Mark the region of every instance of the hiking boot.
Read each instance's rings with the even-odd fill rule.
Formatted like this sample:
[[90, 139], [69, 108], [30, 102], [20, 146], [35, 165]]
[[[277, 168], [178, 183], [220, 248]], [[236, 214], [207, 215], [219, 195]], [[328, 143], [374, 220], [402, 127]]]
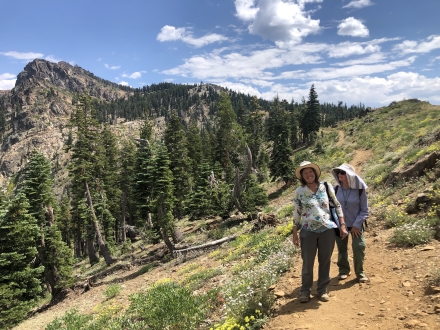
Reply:
[[318, 294], [320, 301], [324, 302], [328, 302], [329, 300], [329, 296], [327, 292], [326, 292], [322, 294]]
[[339, 281], [340, 280], [344, 280], [347, 279], [347, 278], [350, 274], [351, 273], [345, 274], [340, 273], [338, 276]]
[[366, 276], [362, 276], [364, 277], [359, 278], [359, 283], [365, 283], [369, 281], [369, 280]]
[[301, 303], [306, 303], [310, 301], [310, 294], [308, 293], [301, 293], [300, 300]]

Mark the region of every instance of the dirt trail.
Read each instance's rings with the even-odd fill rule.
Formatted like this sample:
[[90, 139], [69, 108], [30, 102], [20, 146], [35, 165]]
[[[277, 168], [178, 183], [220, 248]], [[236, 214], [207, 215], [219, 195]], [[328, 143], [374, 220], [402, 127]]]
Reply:
[[[294, 267], [283, 276], [275, 288], [275, 293], [278, 298], [275, 305], [273, 318], [264, 326], [264, 330], [346, 329], [418, 329], [440, 329], [440, 314], [435, 314], [435, 307], [440, 305], [440, 294], [434, 295], [425, 294], [424, 282], [428, 274], [440, 267], [440, 242], [432, 241], [428, 246], [404, 249], [394, 247], [387, 242], [393, 230], [383, 228], [372, 219], [365, 234], [367, 243], [365, 266], [366, 275], [371, 279], [369, 283], [359, 284], [353, 274], [343, 281], [338, 281], [337, 252], [336, 246], [332, 257], [331, 282], [328, 288], [330, 297], [330, 302], [320, 302], [316, 294], [317, 259], [315, 263], [315, 281], [312, 289], [313, 299], [307, 303], [299, 303], [302, 262], [300, 256], [296, 256]], [[354, 157], [350, 163], [358, 173], [362, 173], [364, 164], [372, 155], [371, 150], [356, 150]], [[344, 140], [344, 132], [340, 131], [338, 146], [342, 145]], [[352, 266], [351, 240], [349, 246], [350, 262]]]
[[[275, 288], [275, 293], [279, 298], [276, 303], [275, 316], [265, 325], [264, 329], [292, 330], [313, 329], [402, 329], [406, 328], [435, 329], [440, 329], [440, 314], [434, 314], [434, 307], [440, 304], [440, 295], [425, 295], [423, 283], [429, 271], [440, 266], [439, 258], [440, 242], [434, 241], [428, 246], [409, 249], [402, 249], [394, 248], [387, 243], [391, 231], [375, 229], [366, 233], [367, 244], [367, 255], [365, 263], [366, 274], [370, 278], [370, 282], [365, 284], [359, 284], [353, 274], [343, 281], [338, 281], [337, 256], [336, 247], [333, 254], [331, 272], [331, 281], [329, 288], [330, 301], [325, 303], [319, 301], [316, 295], [316, 277], [312, 292], [315, 296], [307, 303], [299, 303], [300, 287], [301, 261], [298, 255], [295, 266], [282, 278]], [[317, 267], [315, 267], [315, 278], [317, 273]]]

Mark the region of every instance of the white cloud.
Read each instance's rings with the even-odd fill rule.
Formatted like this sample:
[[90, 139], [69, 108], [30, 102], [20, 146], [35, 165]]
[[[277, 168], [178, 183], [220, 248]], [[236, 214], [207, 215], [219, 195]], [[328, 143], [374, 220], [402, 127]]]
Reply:
[[5, 74], [0, 74], [0, 79], [8, 79], [15, 78], [16, 76], [16, 75], [8, 73], [3, 73]]
[[104, 64], [104, 66], [108, 69], [112, 70], [116, 70], [120, 68], [122, 66], [109, 66], [108, 64]]
[[373, 5], [374, 4], [370, 1], [372, 0], [353, 0], [346, 5], [341, 8], [354, 8], [358, 9]]
[[161, 31], [157, 36], [157, 40], [162, 42], [166, 41], [170, 41], [181, 40], [183, 37], [185, 33], [185, 28], [175, 28], [174, 26], [164, 25], [166, 26], [162, 27]]
[[409, 72], [398, 72], [382, 78], [372, 76], [360, 77], [354, 77], [350, 79], [343, 80], [335, 79], [323, 81], [309, 81], [303, 84], [279, 85], [273, 85], [270, 91], [261, 94], [262, 98], [270, 100], [278, 95], [280, 99], [287, 99], [289, 102], [292, 98], [297, 102], [301, 102], [302, 97], [307, 99], [309, 91], [311, 85], [314, 84], [320, 101], [337, 104], [337, 102], [342, 100], [349, 106], [355, 104], [363, 103], [367, 106], [377, 107], [387, 105], [393, 101], [397, 101], [412, 98], [429, 101], [433, 104], [440, 104], [440, 94], [437, 93], [440, 88], [440, 77], [428, 78], [417, 73]]
[[60, 62], [61, 60], [56, 58], [52, 55], [49, 55], [45, 57], [46, 60], [51, 62], [56, 63]]
[[119, 84], [123, 86], [129, 86], [128, 82], [123, 81], [122, 80]]
[[327, 49], [329, 57], [334, 58], [346, 57], [356, 55], [363, 55], [371, 53], [375, 53], [380, 51], [380, 46], [374, 43], [360, 43], [345, 42], [334, 45], [329, 45]]
[[10, 51], [8, 52], [0, 52], [2, 55], [16, 59], [25, 60], [29, 60], [29, 61], [33, 60], [37, 58], [40, 58], [44, 56], [44, 54], [40, 53], [36, 53], [32, 52], [22, 53], [14, 51]]
[[344, 36], [363, 37], [368, 37], [369, 35], [369, 31], [367, 27], [359, 20], [352, 17], [349, 17], [340, 23], [338, 27], [338, 35]]
[[253, 0], [235, 0], [236, 13], [235, 15], [240, 19], [244, 21], [249, 21], [254, 19], [259, 9], [255, 7], [255, 1]]
[[260, 96], [260, 93], [257, 88], [255, 88], [247, 84], [233, 82], [227, 81], [214, 81], [211, 83], [214, 83], [220, 86], [225, 87], [232, 90], [246, 94], [254, 95], [258, 97]]
[[439, 60], [440, 60], [440, 56], [438, 56], [433, 59], [434, 61]]
[[133, 79], [137, 79], [141, 78], [143, 73], [146, 73], [146, 71], [141, 71], [137, 72], [133, 72], [132, 74], [127, 74], [123, 73], [122, 76], [122, 77], [127, 78]]
[[15, 80], [16, 75], [8, 73], [3, 73], [5, 74], [0, 74], [0, 90], [8, 90], [12, 89], [15, 85], [16, 79]]
[[167, 25], [162, 28], [160, 33], [157, 36], [157, 40], [161, 42], [169, 41], [173, 41], [180, 40], [197, 48], [199, 48], [212, 43], [216, 42], [225, 41], [229, 39], [223, 35], [217, 34], [208, 34], [202, 37], [198, 38], [193, 37], [192, 33], [184, 28], [176, 28], [172, 26]]
[[325, 80], [353, 77], [370, 75], [395, 70], [401, 67], [407, 67], [415, 61], [416, 57], [412, 56], [404, 60], [386, 63], [370, 65], [354, 65], [341, 68], [315, 68], [307, 71], [303, 70], [291, 71], [287, 71], [271, 79], [291, 79], [316, 80], [320, 81]]
[[192, 57], [186, 60], [184, 64], [168, 70], [162, 71], [162, 73], [172, 75], [180, 75], [186, 77], [192, 77], [200, 79], [213, 78], [228, 78], [268, 79], [272, 77], [272, 73], [266, 70], [282, 67], [286, 65], [297, 64], [295, 65], [304, 64], [319, 63], [322, 58], [312, 53], [325, 49], [325, 45], [304, 44], [299, 46], [293, 50], [270, 48], [251, 52], [247, 54], [242, 54], [235, 52], [222, 55], [215, 51], [210, 54], [198, 55]]
[[324, 0], [299, 0], [295, 1], [289, 0], [259, 0], [258, 7], [255, 7], [255, 1], [247, 0], [235, 0], [236, 12], [236, 16], [245, 21], [252, 21], [248, 28], [250, 33], [258, 35], [266, 39], [276, 42], [279, 47], [289, 47], [300, 42], [305, 37], [311, 34], [317, 34], [320, 30], [320, 20], [313, 20], [305, 10], [305, 3], [321, 2]]
[[424, 41], [419, 42], [415, 41], [405, 40], [400, 44], [395, 46], [393, 49], [403, 55], [411, 53], [427, 53], [431, 51], [436, 49], [440, 49], [440, 36], [436, 35], [431, 35]]
[[345, 62], [340, 62], [332, 64], [330, 65], [337, 66], [351, 66], [361, 64], [369, 64], [382, 63], [387, 59], [385, 55], [381, 53], [375, 53], [377, 54], [372, 54], [368, 56], [356, 59], [344, 61]]

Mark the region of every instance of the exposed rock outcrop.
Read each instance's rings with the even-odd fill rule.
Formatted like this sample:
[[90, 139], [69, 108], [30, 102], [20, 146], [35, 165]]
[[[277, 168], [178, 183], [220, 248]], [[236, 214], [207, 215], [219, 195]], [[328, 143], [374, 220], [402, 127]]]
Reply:
[[426, 155], [419, 159], [416, 163], [406, 167], [402, 168], [398, 168], [391, 172], [389, 176], [385, 180], [386, 185], [393, 185], [397, 181], [401, 179], [406, 179], [410, 178], [417, 177], [424, 175], [427, 170], [431, 170], [435, 167], [437, 162], [440, 157], [440, 152], [436, 152]]
[[77, 66], [73, 66], [65, 62], [55, 63], [37, 59], [26, 65], [24, 69], [17, 77], [15, 88], [9, 91], [1, 91], [0, 106], [6, 110], [5, 117], [7, 125], [6, 125], [0, 150], [0, 186], [4, 185], [6, 180], [19, 172], [26, 163], [32, 150], [36, 149], [43, 153], [54, 165], [66, 163], [68, 155], [63, 150], [65, 140], [67, 137], [66, 124], [74, 107], [72, 101], [75, 95], [85, 92], [89, 93], [92, 97], [105, 101], [110, 101], [124, 96], [126, 93], [121, 86], [94, 76], [93, 74]]

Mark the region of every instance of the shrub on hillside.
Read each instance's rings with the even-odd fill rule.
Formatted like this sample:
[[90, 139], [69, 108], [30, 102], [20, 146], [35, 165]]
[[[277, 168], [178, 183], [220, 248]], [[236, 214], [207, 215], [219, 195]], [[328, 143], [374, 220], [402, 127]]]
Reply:
[[393, 235], [390, 239], [390, 242], [402, 246], [414, 246], [427, 243], [434, 237], [434, 232], [431, 226], [426, 223], [426, 221], [421, 220], [413, 223], [408, 223], [398, 227], [394, 231]]

